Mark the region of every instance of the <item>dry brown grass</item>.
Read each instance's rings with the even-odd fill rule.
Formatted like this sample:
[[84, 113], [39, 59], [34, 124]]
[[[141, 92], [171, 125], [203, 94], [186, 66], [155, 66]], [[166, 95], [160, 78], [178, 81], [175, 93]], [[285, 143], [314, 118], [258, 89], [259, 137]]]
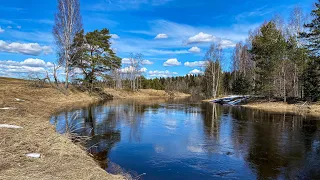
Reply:
[[[54, 128], [49, 122], [50, 115], [55, 112], [67, 106], [81, 106], [97, 100], [95, 97], [91, 97], [87, 94], [73, 90], [68, 90], [68, 97], [55, 89], [50, 87], [37, 89], [29, 86], [27, 81], [5, 78], [0, 78], [0, 108], [7, 107], [13, 107], [17, 109], [3, 110], [0, 109], [0, 124], [8, 124], [21, 126], [24, 129], [14, 129], [0, 128], [0, 179], [123, 179], [123, 176], [116, 176], [108, 174], [102, 169], [97, 164], [84, 150], [74, 144], [66, 137], [55, 132]], [[24, 155], [28, 153], [40, 153], [42, 158], [36, 159], [29, 158]], [[14, 98], [21, 99], [25, 101], [18, 101]]]
[[315, 103], [309, 104], [311, 103], [306, 103], [290, 104], [282, 102], [275, 102], [261, 101], [257, 101], [255, 102], [250, 102], [247, 104], [241, 106], [245, 107], [257, 109], [274, 112], [280, 112], [278, 113], [287, 112], [296, 113], [298, 114], [316, 116], [320, 116], [320, 105]]
[[104, 90], [109, 94], [113, 95], [115, 99], [116, 98], [125, 99], [129, 99], [136, 98], [134, 99], [152, 98], [160, 98], [177, 97], [188, 97], [191, 95], [178, 92], [173, 92], [169, 94], [163, 90], [146, 89], [142, 89], [138, 91], [134, 92], [125, 90], [117, 90], [108, 88]]

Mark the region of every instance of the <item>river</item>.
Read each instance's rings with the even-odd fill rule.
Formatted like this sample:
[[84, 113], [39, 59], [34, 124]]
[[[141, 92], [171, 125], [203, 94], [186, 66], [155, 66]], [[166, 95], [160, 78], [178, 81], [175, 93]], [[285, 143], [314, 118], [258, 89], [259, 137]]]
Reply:
[[104, 169], [111, 173], [125, 172], [138, 179], [320, 179], [320, 123], [319, 118], [302, 116], [286, 113], [274, 113], [234, 106], [234, 107], [223, 106], [210, 103], [202, 103], [188, 99], [173, 100], [156, 99], [152, 100], [115, 100], [96, 104], [83, 108], [68, 110], [58, 113], [51, 118], [50, 122], [56, 126], [56, 130], [60, 133], [65, 133], [67, 129], [79, 135], [91, 137], [89, 141], [84, 145]]

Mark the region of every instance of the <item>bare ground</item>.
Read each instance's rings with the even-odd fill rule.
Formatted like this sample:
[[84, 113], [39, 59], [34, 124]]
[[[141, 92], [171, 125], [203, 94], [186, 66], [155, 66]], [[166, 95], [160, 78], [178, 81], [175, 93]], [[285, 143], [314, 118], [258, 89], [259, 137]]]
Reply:
[[[55, 112], [70, 107], [84, 106], [94, 102], [100, 100], [97, 96], [91, 96], [87, 93], [81, 92], [73, 88], [69, 88], [67, 96], [55, 88], [48, 86], [45, 88], [39, 88], [31, 87], [29, 81], [0, 77], [0, 124], [8, 124], [22, 127], [22, 129], [0, 128], [0, 179], [99, 179], [123, 179], [125, 177], [108, 174], [101, 168], [85, 150], [71, 142], [66, 136], [56, 133], [54, 126], [49, 123], [49, 118]], [[105, 91], [117, 98], [143, 98], [159, 98], [175, 96], [180, 97], [190, 96], [182, 93], [173, 93], [169, 94], [163, 91], [149, 90], [141, 90], [137, 92], [131, 92], [120, 90], [106, 89]], [[29, 158], [24, 155], [28, 153], [40, 153], [42, 158]]]

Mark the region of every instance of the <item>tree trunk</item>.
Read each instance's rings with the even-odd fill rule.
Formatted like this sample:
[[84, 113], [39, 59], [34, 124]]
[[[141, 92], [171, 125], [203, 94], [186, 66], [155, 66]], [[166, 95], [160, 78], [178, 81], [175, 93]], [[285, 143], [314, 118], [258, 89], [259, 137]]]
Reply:
[[68, 84], [69, 86], [68, 82], [69, 78], [69, 69], [68, 65], [69, 67], [68, 62], [66, 59], [66, 64], [65, 71], [66, 75], [65, 82], [65, 88], [68, 89]]

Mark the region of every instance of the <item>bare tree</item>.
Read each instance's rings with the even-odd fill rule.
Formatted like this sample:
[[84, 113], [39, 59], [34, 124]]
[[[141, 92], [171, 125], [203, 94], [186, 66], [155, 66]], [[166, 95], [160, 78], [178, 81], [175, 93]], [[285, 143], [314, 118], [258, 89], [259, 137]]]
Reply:
[[207, 96], [217, 97], [218, 93], [219, 86], [220, 82], [221, 70], [222, 50], [221, 46], [220, 45], [212, 44], [207, 52], [205, 56], [205, 60], [208, 61], [205, 71], [205, 76], [204, 76], [206, 80], [206, 85], [205, 83], [206, 88]]
[[[298, 38], [300, 33], [303, 32], [303, 26], [306, 21], [307, 17], [305, 16], [304, 15], [302, 10], [301, 7], [297, 6], [296, 6], [291, 13], [289, 21], [289, 25], [288, 30], [291, 36], [296, 40], [298, 47], [301, 47], [301, 43], [300, 43]], [[298, 64], [299, 66], [299, 61], [294, 61], [294, 67], [293, 82], [293, 86], [294, 96], [297, 97], [299, 96], [299, 69]]]
[[71, 47], [74, 41], [75, 35], [82, 30], [82, 20], [80, 12], [80, 4], [79, 0], [58, 0], [58, 11], [55, 15], [55, 24], [53, 28], [53, 34], [57, 47], [58, 60], [58, 64], [65, 67], [66, 78], [65, 81], [65, 88], [68, 88], [69, 74], [71, 62], [72, 61], [71, 56]]

